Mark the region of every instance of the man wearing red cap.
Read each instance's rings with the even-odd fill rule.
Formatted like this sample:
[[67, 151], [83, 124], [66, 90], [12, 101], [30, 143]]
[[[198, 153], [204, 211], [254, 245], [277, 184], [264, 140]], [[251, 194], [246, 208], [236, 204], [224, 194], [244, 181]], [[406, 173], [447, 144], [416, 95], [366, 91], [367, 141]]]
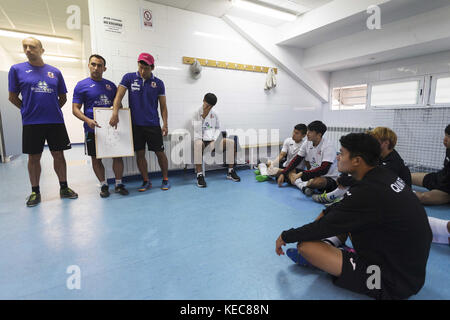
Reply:
[[[157, 157], [162, 172], [163, 178], [161, 189], [167, 191], [170, 187], [168, 179], [168, 160], [164, 152], [163, 136], [168, 135], [168, 114], [165, 93], [165, 87], [163, 81], [155, 77], [152, 72], [154, 69], [154, 60], [153, 56], [147, 53], [141, 53], [138, 58], [138, 71], [125, 74], [120, 83], [113, 104], [113, 114], [110, 120], [110, 125], [116, 127], [119, 121], [118, 113], [123, 97], [128, 89], [129, 106], [132, 118], [134, 147], [136, 153], [137, 165], [143, 178], [143, 183], [139, 190], [141, 192], [150, 189], [152, 185], [149, 179], [147, 161], [145, 157], [145, 145], [147, 144], [149, 151], [154, 151]], [[160, 106], [161, 116], [163, 120], [163, 128], [160, 127], [160, 121], [158, 113], [158, 101]]]

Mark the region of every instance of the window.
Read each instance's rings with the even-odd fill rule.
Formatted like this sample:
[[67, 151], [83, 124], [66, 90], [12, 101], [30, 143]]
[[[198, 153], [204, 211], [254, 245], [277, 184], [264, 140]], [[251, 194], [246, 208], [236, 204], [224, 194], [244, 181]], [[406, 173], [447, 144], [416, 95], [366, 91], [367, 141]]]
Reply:
[[441, 77], [436, 79], [435, 96], [434, 100], [434, 104], [450, 104], [450, 77]]
[[361, 85], [333, 88], [332, 95], [332, 103], [331, 110], [348, 110], [365, 109], [367, 100], [367, 84], [361, 84]]
[[419, 105], [422, 103], [423, 87], [423, 78], [419, 79], [380, 83], [372, 85], [371, 92], [370, 105], [375, 107], [398, 106], [410, 106]]

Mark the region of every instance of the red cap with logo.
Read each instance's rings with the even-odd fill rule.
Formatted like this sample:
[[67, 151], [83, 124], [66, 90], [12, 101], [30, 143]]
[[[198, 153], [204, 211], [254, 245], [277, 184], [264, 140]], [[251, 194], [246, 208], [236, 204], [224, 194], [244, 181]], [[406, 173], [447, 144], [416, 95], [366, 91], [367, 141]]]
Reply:
[[154, 63], [154, 58], [151, 54], [147, 53], [141, 53], [138, 58], [138, 63], [139, 61], [143, 61], [145, 62], [149, 65], [153, 65]]

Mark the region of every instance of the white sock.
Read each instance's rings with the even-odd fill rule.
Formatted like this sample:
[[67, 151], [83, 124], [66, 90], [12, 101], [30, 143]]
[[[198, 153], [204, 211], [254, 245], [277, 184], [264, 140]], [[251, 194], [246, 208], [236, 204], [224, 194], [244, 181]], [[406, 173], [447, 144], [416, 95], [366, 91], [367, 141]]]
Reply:
[[331, 192], [326, 194], [326, 198], [330, 201], [332, 201], [338, 198], [343, 196], [348, 191], [349, 187], [347, 187], [343, 189], [337, 188], [335, 190]]
[[203, 172], [197, 172], [197, 177], [200, 177], [198, 176], [203, 175]]
[[104, 185], [108, 186], [108, 185], [107, 181], [102, 181], [100, 182], [101, 186], [105, 186]]
[[300, 177], [299, 179], [295, 180], [295, 182], [294, 182], [297, 187], [301, 190], [304, 188], [302, 187], [306, 187], [306, 186], [308, 182], [309, 181], [302, 181]]
[[444, 220], [432, 217], [428, 217], [429, 223], [432, 231], [433, 237], [433, 242], [436, 243], [449, 244], [449, 240], [450, 234], [448, 230], [447, 225], [449, 221], [448, 220]]
[[228, 173], [231, 173], [233, 170], [233, 168], [228, 168]]
[[267, 169], [267, 165], [265, 163], [261, 163], [258, 166], [259, 171], [260, 169], [260, 175], [267, 176], [268, 174]]
[[120, 179], [118, 179], [114, 180], [116, 181], [116, 186], [119, 186], [117, 185], [122, 184], [122, 180]]
[[322, 240], [322, 241], [333, 245], [333, 246], [337, 248], [342, 245], [342, 243], [341, 241], [338, 237], [334, 236], [335, 237], [331, 237], [323, 239]]

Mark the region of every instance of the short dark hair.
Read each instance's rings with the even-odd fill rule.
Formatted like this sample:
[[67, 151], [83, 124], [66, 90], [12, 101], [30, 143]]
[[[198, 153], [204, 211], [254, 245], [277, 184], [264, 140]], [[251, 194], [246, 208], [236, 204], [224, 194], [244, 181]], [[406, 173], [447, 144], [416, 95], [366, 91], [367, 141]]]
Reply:
[[149, 65], [148, 63], [143, 60], [139, 60], [138, 63], [140, 63], [146, 66], [150, 66], [152, 69], [153, 71], [154, 67], [154, 64]]
[[301, 123], [302, 124], [298, 124], [293, 128], [296, 130], [301, 131], [301, 132], [304, 136], [307, 132], [307, 126], [305, 124]]
[[322, 137], [327, 130], [327, 129], [326, 125], [322, 122], [317, 120], [312, 122], [307, 126], [307, 130], [312, 131], [314, 131], [318, 133], [321, 133], [322, 135]]
[[215, 94], [211, 93], [207, 93], [204, 97], [204, 101], [210, 105], [213, 106], [217, 103], [217, 98]]
[[104, 68], [106, 65], [106, 60], [101, 56], [97, 54], [92, 54], [89, 58], [88, 62], [89, 61], [90, 63], [91, 58], [95, 57], [95, 58], [103, 60], [104, 64]]
[[445, 134], [450, 135], [450, 124], [448, 124], [445, 129]]
[[353, 157], [359, 156], [365, 161], [367, 165], [372, 166], [377, 166], [380, 158], [381, 150], [380, 144], [376, 138], [369, 134], [365, 133], [350, 133], [340, 138], [340, 142], [342, 146], [350, 152], [350, 158], [355, 158]]

